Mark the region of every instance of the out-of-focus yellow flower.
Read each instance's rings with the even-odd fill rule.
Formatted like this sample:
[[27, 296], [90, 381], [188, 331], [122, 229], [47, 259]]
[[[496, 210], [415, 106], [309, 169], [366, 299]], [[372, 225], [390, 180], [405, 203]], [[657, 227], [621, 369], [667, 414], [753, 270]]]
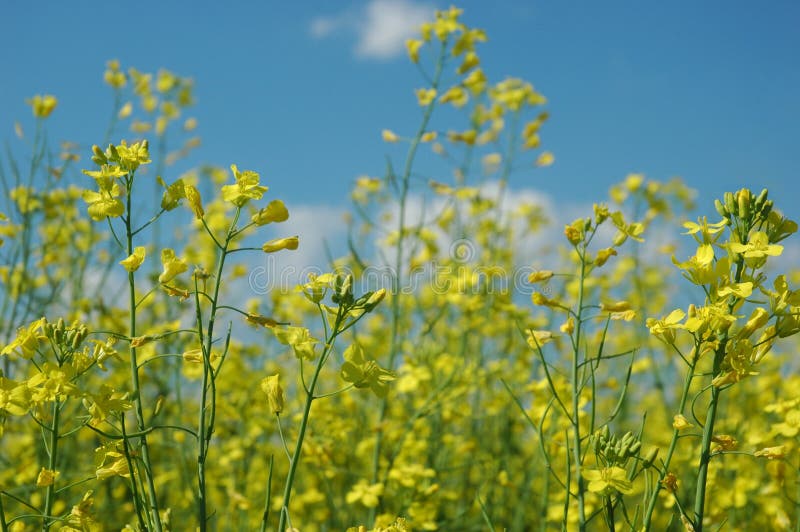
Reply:
[[465, 56], [464, 60], [457, 70], [457, 74], [462, 74], [466, 73], [476, 67], [480, 64], [480, 60], [478, 56], [474, 52], [470, 51]]
[[555, 159], [554, 155], [550, 151], [545, 151], [540, 154], [537, 158], [535, 164], [540, 167], [546, 167], [551, 165], [554, 163]]
[[467, 91], [463, 87], [456, 85], [447, 90], [439, 99], [440, 103], [452, 103], [453, 106], [457, 108], [463, 107], [469, 101], [469, 96]]
[[145, 259], [146, 253], [145, 247], [135, 247], [133, 254], [124, 259], [119, 263], [129, 272], [134, 272], [138, 269]]
[[421, 142], [429, 142], [435, 140], [437, 137], [437, 132], [433, 131], [429, 132], [427, 132], [422, 135], [420, 139]]
[[50, 470], [42, 467], [37, 477], [36, 484], [37, 487], [43, 487], [52, 486], [55, 482], [55, 480], [59, 474], [59, 471]]
[[413, 39], [409, 39], [405, 41], [406, 47], [409, 57], [413, 63], [418, 63], [419, 59], [419, 51], [423, 43], [421, 40]]
[[424, 107], [429, 105], [436, 97], [437, 93], [436, 89], [428, 88], [422, 88], [415, 91], [418, 101], [419, 105]]
[[754, 453], [754, 456], [759, 457], [764, 457], [770, 460], [779, 459], [784, 458], [787, 453], [787, 449], [785, 445], [780, 445], [778, 446], [770, 447], [766, 447]]
[[382, 129], [382, 138], [385, 142], [389, 142], [393, 143], [399, 141], [399, 137], [392, 131], [388, 129], [384, 129], [383, 131]]
[[388, 392], [389, 383], [396, 379], [393, 372], [380, 367], [374, 360], [368, 360], [365, 356], [363, 349], [357, 344], [353, 344], [345, 350], [343, 356], [345, 360], [341, 368], [341, 375], [342, 379], [353, 384], [357, 388], [369, 388], [377, 397], [385, 397]]
[[677, 430], [682, 430], [690, 428], [694, 426], [693, 424], [689, 423], [687, 419], [681, 414], [676, 414], [673, 419], [672, 427]]
[[32, 107], [34, 117], [39, 118], [46, 118], [50, 115], [57, 105], [58, 102], [56, 97], [52, 95], [36, 95], [30, 99], [26, 99], [26, 103]]
[[133, 107], [131, 102], [126, 102], [120, 109], [118, 113], [118, 118], [122, 120], [128, 118], [132, 113]]
[[104, 81], [113, 88], [120, 89], [126, 85], [127, 79], [124, 73], [120, 69], [120, 64], [118, 60], [109, 60], [106, 64], [107, 68], [104, 74]]
[[554, 272], [550, 270], [539, 270], [532, 273], [528, 276], [528, 283], [536, 283], [540, 282], [545, 281], [553, 277]]
[[384, 483], [370, 484], [365, 480], [361, 480], [346, 494], [346, 502], [349, 504], [359, 503], [368, 508], [373, 508], [377, 506], [384, 491]]
[[271, 328], [277, 340], [281, 343], [292, 347], [296, 357], [300, 359], [313, 360], [316, 356], [314, 348], [318, 341], [310, 335], [309, 330], [303, 327], [288, 326], [284, 327], [279, 327]]
[[528, 330], [527, 333], [527, 341], [528, 345], [534, 349], [537, 349], [543, 345], [549, 342], [554, 340], [557, 336], [550, 331]]
[[482, 69], [476, 68], [469, 73], [464, 79], [462, 83], [473, 95], [477, 95], [483, 92], [486, 88], [487, 78]]

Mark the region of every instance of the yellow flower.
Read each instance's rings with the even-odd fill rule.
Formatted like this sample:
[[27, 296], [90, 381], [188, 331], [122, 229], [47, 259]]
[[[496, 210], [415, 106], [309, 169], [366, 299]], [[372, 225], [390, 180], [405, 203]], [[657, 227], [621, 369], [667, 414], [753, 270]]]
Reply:
[[135, 248], [133, 253], [125, 259], [119, 262], [128, 272], [134, 272], [138, 269], [145, 259], [146, 253], [145, 247], [139, 247]]
[[115, 197], [120, 195], [120, 189], [119, 185], [114, 183], [109, 190], [97, 192], [87, 190], [82, 193], [83, 199], [88, 205], [88, 213], [93, 220], [100, 221], [108, 217], [120, 217], [124, 212], [124, 204]]
[[27, 105], [31, 105], [34, 117], [39, 118], [45, 118], [50, 115], [57, 105], [57, 100], [55, 96], [49, 95], [35, 95], [34, 97], [26, 100]]
[[265, 253], [273, 253], [284, 249], [295, 250], [299, 247], [299, 237], [297, 236], [275, 239], [269, 241], [263, 244], [262, 248]]
[[676, 414], [673, 419], [672, 427], [677, 430], [681, 430], [690, 428], [694, 426], [693, 424], [689, 423], [687, 419], [681, 414]]
[[763, 258], [767, 256], [780, 256], [783, 250], [783, 246], [769, 243], [769, 238], [765, 232], [757, 232], [751, 236], [747, 245], [734, 242], [729, 245], [731, 251], [741, 254], [747, 259], [754, 259]]
[[37, 487], [43, 487], [52, 486], [55, 482], [56, 477], [59, 475], [59, 471], [50, 470], [42, 467], [37, 477], [36, 484]]
[[113, 88], [118, 89], [124, 87], [127, 81], [125, 74], [120, 69], [120, 65], [118, 60], [111, 60], [106, 63], [107, 69], [104, 73], [104, 81]]
[[485, 90], [487, 79], [486, 75], [480, 68], [476, 68], [469, 73], [464, 79], [462, 83], [473, 95], [477, 95], [481, 93]]
[[657, 320], [649, 317], [646, 321], [646, 325], [649, 329], [651, 334], [658, 336], [664, 341], [669, 344], [675, 343], [675, 329], [684, 328], [680, 323], [686, 315], [681, 309], [675, 309], [668, 316], [661, 320]]
[[590, 482], [587, 487], [589, 491], [603, 495], [609, 495], [615, 492], [626, 494], [633, 491], [632, 483], [627, 478], [627, 472], [622, 467], [615, 466], [598, 469], [587, 470], [583, 472], [583, 477]]
[[536, 271], [532, 273], [528, 277], [528, 283], [535, 283], [548, 280], [554, 276], [554, 272], [549, 270], [539, 270], [541, 271]]
[[447, 90], [440, 98], [440, 103], [451, 103], [458, 108], [463, 107], [468, 102], [469, 98], [468, 92], [460, 86], [456, 85]]
[[463, 74], [471, 70], [480, 64], [480, 60], [478, 56], [474, 52], [470, 51], [465, 56], [464, 60], [457, 70], [457, 74]]
[[292, 347], [296, 357], [300, 359], [312, 360], [316, 357], [314, 347], [319, 341], [311, 336], [309, 330], [303, 327], [288, 326], [286, 327], [275, 327], [272, 330], [277, 340], [281, 343]]
[[625, 301], [616, 301], [618, 302], [602, 303], [600, 304], [600, 308], [602, 311], [615, 312], [623, 312], [629, 310], [631, 306], [629, 302]]
[[417, 63], [419, 60], [419, 51], [424, 42], [416, 39], [409, 39], [405, 41], [406, 47], [409, 57], [413, 63]]
[[204, 215], [204, 211], [202, 205], [202, 199], [200, 194], [196, 187], [192, 185], [184, 185], [184, 193], [190, 208], [194, 213], [197, 219], [201, 219]]
[[437, 134], [434, 130], [433, 132], [427, 132], [422, 135], [420, 141], [423, 142], [429, 142], [434, 140], [437, 138]]
[[542, 167], [546, 167], [551, 165], [554, 163], [555, 159], [554, 155], [550, 151], [545, 151], [540, 154], [535, 162], [536, 166]]
[[40, 341], [47, 340], [43, 333], [43, 327], [46, 322], [45, 318], [41, 318], [25, 327], [20, 327], [17, 331], [17, 337], [0, 351], [0, 355], [15, 354], [26, 359], [31, 359], [38, 349]]
[[120, 109], [118, 113], [118, 118], [122, 120], [129, 117], [132, 113], [133, 107], [131, 102], [126, 102]]
[[169, 282], [181, 273], [187, 271], [188, 267], [185, 260], [178, 258], [173, 250], [169, 248], [166, 248], [161, 251], [161, 261], [163, 266], [163, 270], [158, 279], [160, 283], [164, 284]]
[[261, 388], [267, 396], [271, 411], [276, 414], [280, 414], [284, 408], [285, 400], [284, 392], [279, 382], [279, 373], [265, 378], [261, 381]]
[[609, 247], [598, 251], [594, 263], [598, 267], [602, 267], [607, 261], [611, 256], [615, 256], [619, 253], [613, 247]]
[[785, 445], [781, 445], [773, 447], [767, 447], [755, 452], [753, 456], [760, 457], [764, 457], [770, 460], [776, 459], [780, 459], [786, 456], [787, 450]]
[[353, 344], [345, 350], [343, 356], [346, 361], [342, 364], [341, 371], [341, 375], [342, 379], [353, 384], [357, 388], [364, 388], [368, 387], [377, 397], [385, 397], [388, 392], [388, 384], [396, 378], [393, 372], [380, 367], [374, 360], [367, 360], [363, 350], [358, 344]]
[[251, 219], [256, 225], [260, 226], [275, 222], [282, 222], [288, 220], [289, 214], [287, 209], [282, 201], [277, 199], [272, 201], [265, 207], [259, 210], [258, 213], [254, 214]]
[[361, 480], [346, 494], [346, 502], [349, 504], [359, 503], [368, 508], [373, 508], [377, 506], [382, 495], [383, 495], [384, 487], [383, 483], [370, 484], [365, 480]]
[[437, 93], [436, 89], [430, 89], [422, 88], [415, 91], [418, 101], [419, 105], [424, 107], [429, 105], [436, 97]]
[[31, 405], [31, 395], [30, 390], [26, 382], [19, 383], [10, 379], [0, 376], [0, 411], [15, 416], [23, 416], [27, 414]]
[[243, 206], [251, 199], [259, 200], [268, 189], [266, 186], [259, 186], [259, 174], [248, 170], [240, 172], [235, 164], [231, 164], [231, 169], [234, 175], [236, 181], [236, 185], [227, 185], [222, 187], [222, 195], [224, 200], [230, 202], [239, 207]]
[[383, 129], [385, 130], [382, 130], [382, 138], [385, 142], [389, 142], [393, 143], [399, 141], [399, 137], [392, 131], [387, 129]]
[[538, 349], [543, 345], [555, 339], [556, 335], [549, 331], [531, 330], [527, 330], [527, 341], [528, 345], [534, 349]]

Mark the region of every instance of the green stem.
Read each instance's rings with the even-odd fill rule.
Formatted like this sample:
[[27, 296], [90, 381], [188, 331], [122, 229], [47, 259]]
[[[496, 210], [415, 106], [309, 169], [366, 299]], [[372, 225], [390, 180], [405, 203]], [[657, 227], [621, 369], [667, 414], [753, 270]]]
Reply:
[[580, 259], [581, 263], [578, 300], [577, 307], [575, 333], [575, 341], [573, 349], [571, 379], [572, 389], [573, 447], [577, 488], [577, 497], [579, 517], [578, 525], [581, 532], [586, 532], [586, 522], [584, 498], [584, 480], [581, 474], [581, 453], [580, 414], [579, 400], [582, 384], [578, 374], [582, 326], [582, 317], [586, 271], [585, 244], [580, 253]]
[[615, 532], [614, 507], [610, 496], [605, 496], [605, 507], [608, 521], [607, 523], [609, 528], [609, 532]]
[[[703, 430], [694, 505], [694, 526], [696, 532], [702, 532], [705, 504], [706, 485], [711, 454], [710, 450], [721, 389], [712, 385], [710, 402]], [[721, 366], [726, 354], [727, 344], [729, 340], [727, 330], [721, 337], [714, 356], [712, 378], [717, 377], [721, 371]], [[733, 283], [740, 283], [744, 266], [744, 260], [741, 256], [737, 262]], [[728, 304], [728, 312], [730, 315], [739, 300], [735, 297], [731, 297]], [[747, 238], [741, 238], [742, 243], [746, 243]], [[749, 227], [747, 231], [742, 231], [745, 235], [749, 232]]]
[[6, 520], [4, 509], [2, 501], [2, 494], [0, 494], [0, 532], [8, 532], [8, 526]]
[[[211, 353], [214, 329], [224, 266], [232, 236], [240, 215], [241, 209], [237, 209], [234, 219], [227, 233], [225, 242], [220, 248], [220, 254], [215, 279], [215, 284], [203, 350], [203, 361], [204, 365], [198, 433], [198, 511], [199, 525], [201, 532], [205, 532], [207, 525], [206, 460], [213, 431], [213, 420], [215, 416], [215, 393], [213, 369], [211, 365]], [[198, 324], [202, 336], [202, 323], [200, 319], [199, 299], [197, 302]], [[207, 406], [208, 401], [209, 387], [212, 395], [210, 412]]]
[[314, 393], [315, 387], [322, 369], [335, 340], [339, 332], [339, 328], [342, 320], [342, 311], [340, 307], [330, 338], [326, 344], [324, 349], [318, 360], [315, 371], [306, 394], [306, 400], [297, 440], [294, 451], [290, 460], [290, 465], [286, 480], [280, 514], [280, 518], [278, 530], [281, 531], [286, 529], [292, 487], [294, 481], [299, 460], [310, 415], [311, 406], [315, 398]]
[[266, 529], [269, 517], [271, 493], [272, 489], [272, 477], [273, 471], [274, 455], [270, 455], [268, 474], [264, 506], [261, 525], [260, 532], [266, 532]]
[[[419, 145], [432, 116], [435, 105], [435, 99], [425, 109], [421, 123], [415, 136], [411, 141], [407, 155], [401, 180], [401, 188], [399, 200], [398, 233], [398, 239], [395, 251], [394, 274], [392, 278], [392, 324], [388, 370], [394, 370], [399, 348], [400, 304], [400, 282], [402, 267], [404, 232], [406, 220], [406, 202], [409, 189], [409, 183], [413, 165]], [[379, 473], [380, 459], [383, 440], [383, 431], [378, 429], [372, 460], [372, 469], [371, 480], [373, 484], [377, 482]], [[445, 61], [447, 46], [444, 42], [441, 47], [431, 88], [438, 90]], [[382, 426], [387, 414], [387, 401], [385, 397], [380, 403], [377, 426]], [[369, 509], [368, 524], [372, 524], [376, 517], [378, 506]]]
[[[49, 456], [48, 469], [55, 475], [57, 464], [57, 451], [59, 435], [60, 401], [56, 398], [53, 403], [52, 422], [50, 429]], [[43, 524], [42, 530], [49, 530], [52, 523], [51, 518], [54, 501], [55, 487], [55, 478], [52, 483], [47, 487], [45, 505]]]
[[[158, 503], [153, 474], [152, 464], [146, 434], [139, 437], [148, 493], [147, 498], [152, 521], [156, 532], [162, 532], [162, 525], [158, 508]], [[138, 432], [144, 432], [146, 427], [143, 409], [142, 396], [138, 372], [139, 371], [136, 348], [130, 347], [130, 367]], [[132, 190], [133, 174], [131, 173], [128, 179], [126, 202], [126, 214], [124, 218], [126, 231], [127, 251], [128, 255], [133, 254], [134, 248], [133, 244], [132, 215]], [[130, 338], [136, 337], [136, 296], [134, 272], [128, 272], [130, 316], [129, 333]]]
[[[652, 518], [658, 498], [659, 492], [663, 487], [661, 483], [668, 473], [671, 460], [677, 445], [679, 434], [678, 429], [673, 429], [673, 433], [667, 453], [663, 463], [663, 467], [653, 493], [650, 498], [643, 522], [643, 530], [650, 530]], [[687, 402], [691, 383], [694, 377], [694, 365], [692, 365], [684, 383], [679, 406], [679, 412], [683, 413]]]

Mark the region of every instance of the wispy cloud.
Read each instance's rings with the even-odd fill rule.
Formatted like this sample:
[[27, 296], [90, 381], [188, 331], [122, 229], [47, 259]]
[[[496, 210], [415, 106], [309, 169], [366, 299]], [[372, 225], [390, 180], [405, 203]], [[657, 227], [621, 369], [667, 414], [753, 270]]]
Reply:
[[342, 33], [355, 34], [356, 43], [353, 51], [357, 57], [370, 59], [385, 60], [403, 54], [405, 40], [417, 35], [420, 25], [432, 17], [434, 9], [433, 5], [406, 0], [371, 0], [365, 5], [356, 9], [351, 9], [335, 15], [317, 17], [312, 20], [309, 29], [310, 33], [314, 38], [321, 39]]

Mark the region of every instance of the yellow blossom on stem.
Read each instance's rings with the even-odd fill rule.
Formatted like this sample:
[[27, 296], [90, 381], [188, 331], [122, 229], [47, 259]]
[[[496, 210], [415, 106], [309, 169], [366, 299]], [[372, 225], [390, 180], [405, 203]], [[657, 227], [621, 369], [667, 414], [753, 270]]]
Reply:
[[436, 89], [430, 88], [422, 88], [415, 91], [418, 101], [419, 105], [424, 107], [429, 105], [436, 97], [437, 93]]
[[787, 449], [785, 445], [780, 445], [778, 446], [770, 447], [766, 447], [754, 453], [754, 456], [759, 457], [764, 457], [770, 460], [781, 459], [785, 457], [787, 453]]
[[280, 414], [284, 408], [285, 402], [284, 392], [279, 382], [279, 374], [275, 374], [264, 378], [261, 383], [261, 389], [267, 396], [271, 411], [276, 414]]
[[549, 166], [553, 164], [555, 160], [555, 156], [549, 151], [545, 151], [540, 154], [536, 160], [535, 165], [541, 167], [545, 167]]
[[170, 248], [166, 248], [161, 251], [161, 261], [163, 266], [163, 270], [158, 279], [161, 284], [168, 283], [178, 275], [188, 270], [188, 267], [184, 259], [181, 259], [176, 256], [174, 251]]
[[204, 216], [204, 212], [202, 204], [202, 199], [200, 193], [194, 185], [184, 185], [184, 192], [190, 208], [194, 213], [196, 218], [200, 219]]
[[119, 262], [128, 272], [134, 272], [138, 269], [145, 259], [146, 251], [145, 247], [139, 246], [134, 249], [134, 253], [129, 256], [125, 259]]
[[392, 131], [387, 129], [383, 129], [385, 130], [382, 130], [382, 139], [386, 142], [394, 143], [399, 141], [399, 137]]
[[57, 100], [55, 96], [49, 95], [36, 95], [30, 99], [26, 99], [26, 103], [32, 107], [33, 115], [37, 118], [46, 118], [50, 115], [57, 105]]
[[417, 63], [419, 60], [419, 51], [423, 44], [422, 40], [414, 39], [409, 39], [405, 41], [406, 47], [409, 57], [413, 63]]
[[688, 420], [681, 414], [676, 414], [673, 419], [672, 427], [677, 430], [681, 430], [693, 427], [694, 425], [688, 422]]
[[583, 477], [590, 482], [587, 487], [589, 491], [603, 495], [609, 495], [616, 492], [627, 494], [633, 491], [632, 483], [627, 478], [627, 473], [625, 469], [617, 466], [613, 466], [600, 469], [591, 469], [583, 472]]
[[37, 487], [43, 487], [52, 486], [55, 482], [56, 477], [59, 475], [59, 471], [50, 470], [42, 467], [37, 477], [36, 484]]
[[246, 170], [240, 172], [236, 164], [232, 164], [230, 168], [234, 175], [236, 182], [234, 185], [226, 185], [222, 187], [222, 194], [223, 200], [230, 202], [237, 206], [241, 207], [252, 199], [259, 200], [268, 189], [268, 187], [259, 185], [260, 175], [253, 171]]

